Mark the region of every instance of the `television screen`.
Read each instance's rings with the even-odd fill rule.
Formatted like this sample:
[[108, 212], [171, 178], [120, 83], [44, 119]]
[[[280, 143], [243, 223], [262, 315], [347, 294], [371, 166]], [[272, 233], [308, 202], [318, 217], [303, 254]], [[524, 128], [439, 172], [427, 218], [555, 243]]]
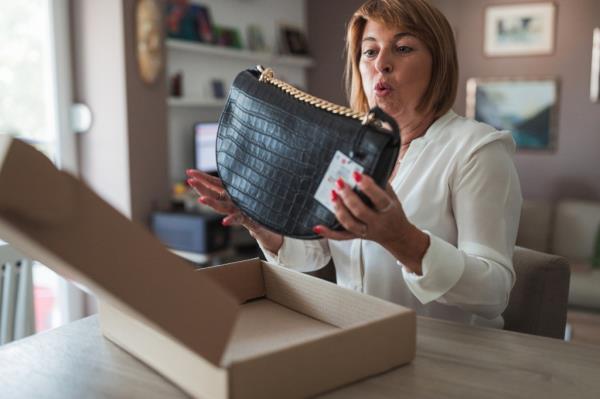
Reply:
[[217, 171], [216, 158], [216, 142], [218, 123], [214, 122], [202, 122], [195, 125], [195, 168], [206, 173], [214, 173]]

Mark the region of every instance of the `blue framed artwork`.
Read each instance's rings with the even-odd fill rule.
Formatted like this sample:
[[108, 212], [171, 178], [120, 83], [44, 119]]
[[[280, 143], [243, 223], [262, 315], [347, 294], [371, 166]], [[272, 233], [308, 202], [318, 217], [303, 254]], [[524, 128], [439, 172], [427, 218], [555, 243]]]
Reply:
[[516, 143], [518, 149], [537, 150], [556, 150], [557, 135], [558, 81], [554, 78], [490, 78], [480, 79], [472, 78], [467, 81], [467, 99], [466, 116], [488, 124], [499, 130], [507, 130], [511, 132]]

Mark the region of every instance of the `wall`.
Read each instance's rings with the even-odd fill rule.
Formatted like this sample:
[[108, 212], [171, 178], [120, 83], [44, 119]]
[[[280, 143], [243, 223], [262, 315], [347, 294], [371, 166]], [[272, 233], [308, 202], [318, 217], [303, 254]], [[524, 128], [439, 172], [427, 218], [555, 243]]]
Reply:
[[310, 51], [317, 63], [315, 67], [310, 69], [308, 75], [308, 88], [310, 93], [336, 103], [344, 105], [348, 102], [345, 96], [343, 80], [345, 33], [346, 25], [356, 9], [362, 4], [365, 0], [331, 0], [327, 1], [307, 0], [307, 25]]
[[[600, 200], [600, 104], [592, 104], [589, 100], [589, 88], [592, 36], [592, 29], [600, 24], [600, 0], [554, 0], [558, 7], [556, 52], [551, 56], [494, 58], [487, 59], [482, 56], [484, 7], [489, 4], [515, 3], [515, 0], [430, 0], [446, 14], [457, 35], [457, 45], [461, 71], [458, 96], [454, 108], [460, 115], [465, 113], [465, 86], [467, 78], [476, 77], [542, 75], [557, 76], [560, 80], [560, 93], [558, 137], [558, 146], [556, 152], [517, 152], [515, 159], [521, 180], [524, 196], [531, 199], [548, 199], [553, 200], [569, 197]], [[309, 74], [309, 88], [313, 93], [337, 101], [345, 101], [341, 84], [344, 24], [362, 1], [332, 0], [325, 3], [314, 0], [307, 0], [307, 11], [310, 45], [314, 50], [318, 65]]]
[[75, 100], [89, 105], [93, 114], [93, 125], [91, 130], [78, 136], [78, 151], [81, 177], [101, 196], [125, 215], [142, 224], [147, 224], [152, 208], [166, 205], [169, 197], [169, 190], [166, 166], [167, 161], [166, 110], [165, 98], [166, 92], [164, 73], [159, 77], [158, 83], [150, 86], [143, 84], [138, 74], [134, 49], [134, 18], [135, 0], [107, 0], [103, 1], [71, 1], [72, 32], [74, 45]]
[[465, 80], [471, 77], [513, 76], [533, 76], [546, 75], [559, 77], [560, 98], [558, 122], [558, 143], [556, 152], [517, 152], [515, 159], [525, 198], [537, 199], [579, 198], [596, 200], [600, 199], [600, 105], [589, 102], [589, 86], [593, 27], [600, 27], [600, 0], [554, 0], [557, 7], [557, 40], [554, 54], [548, 56], [489, 58], [483, 58], [483, 36], [474, 32], [483, 32], [483, 18], [485, 5], [515, 2], [504, 0], [483, 1], [479, 0], [435, 0], [435, 4], [446, 14], [457, 33], [457, 44], [461, 70], [460, 89], [455, 108], [461, 115], [465, 109]]

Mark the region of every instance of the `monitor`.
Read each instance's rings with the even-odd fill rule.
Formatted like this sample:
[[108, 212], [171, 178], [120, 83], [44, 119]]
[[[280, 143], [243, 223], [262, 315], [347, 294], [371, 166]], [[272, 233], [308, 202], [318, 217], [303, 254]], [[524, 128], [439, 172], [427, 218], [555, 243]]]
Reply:
[[194, 128], [195, 152], [195, 168], [204, 172], [213, 174], [217, 172], [216, 155], [216, 143], [218, 123], [214, 122], [201, 122], [195, 124]]

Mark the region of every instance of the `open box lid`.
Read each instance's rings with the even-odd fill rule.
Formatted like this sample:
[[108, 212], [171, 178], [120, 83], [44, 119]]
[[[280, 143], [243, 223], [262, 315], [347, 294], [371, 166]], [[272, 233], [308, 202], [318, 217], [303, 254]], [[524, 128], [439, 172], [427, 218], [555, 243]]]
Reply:
[[127, 219], [74, 177], [57, 169], [48, 158], [29, 145], [5, 135], [0, 135], [0, 237], [33, 259], [38, 260], [58, 273], [87, 287], [102, 299], [118, 306], [125, 306], [142, 316], [169, 335], [213, 364], [218, 366], [234, 326], [239, 305], [235, 298], [210, 278], [199, 274], [185, 261], [170, 252], [146, 230]]

